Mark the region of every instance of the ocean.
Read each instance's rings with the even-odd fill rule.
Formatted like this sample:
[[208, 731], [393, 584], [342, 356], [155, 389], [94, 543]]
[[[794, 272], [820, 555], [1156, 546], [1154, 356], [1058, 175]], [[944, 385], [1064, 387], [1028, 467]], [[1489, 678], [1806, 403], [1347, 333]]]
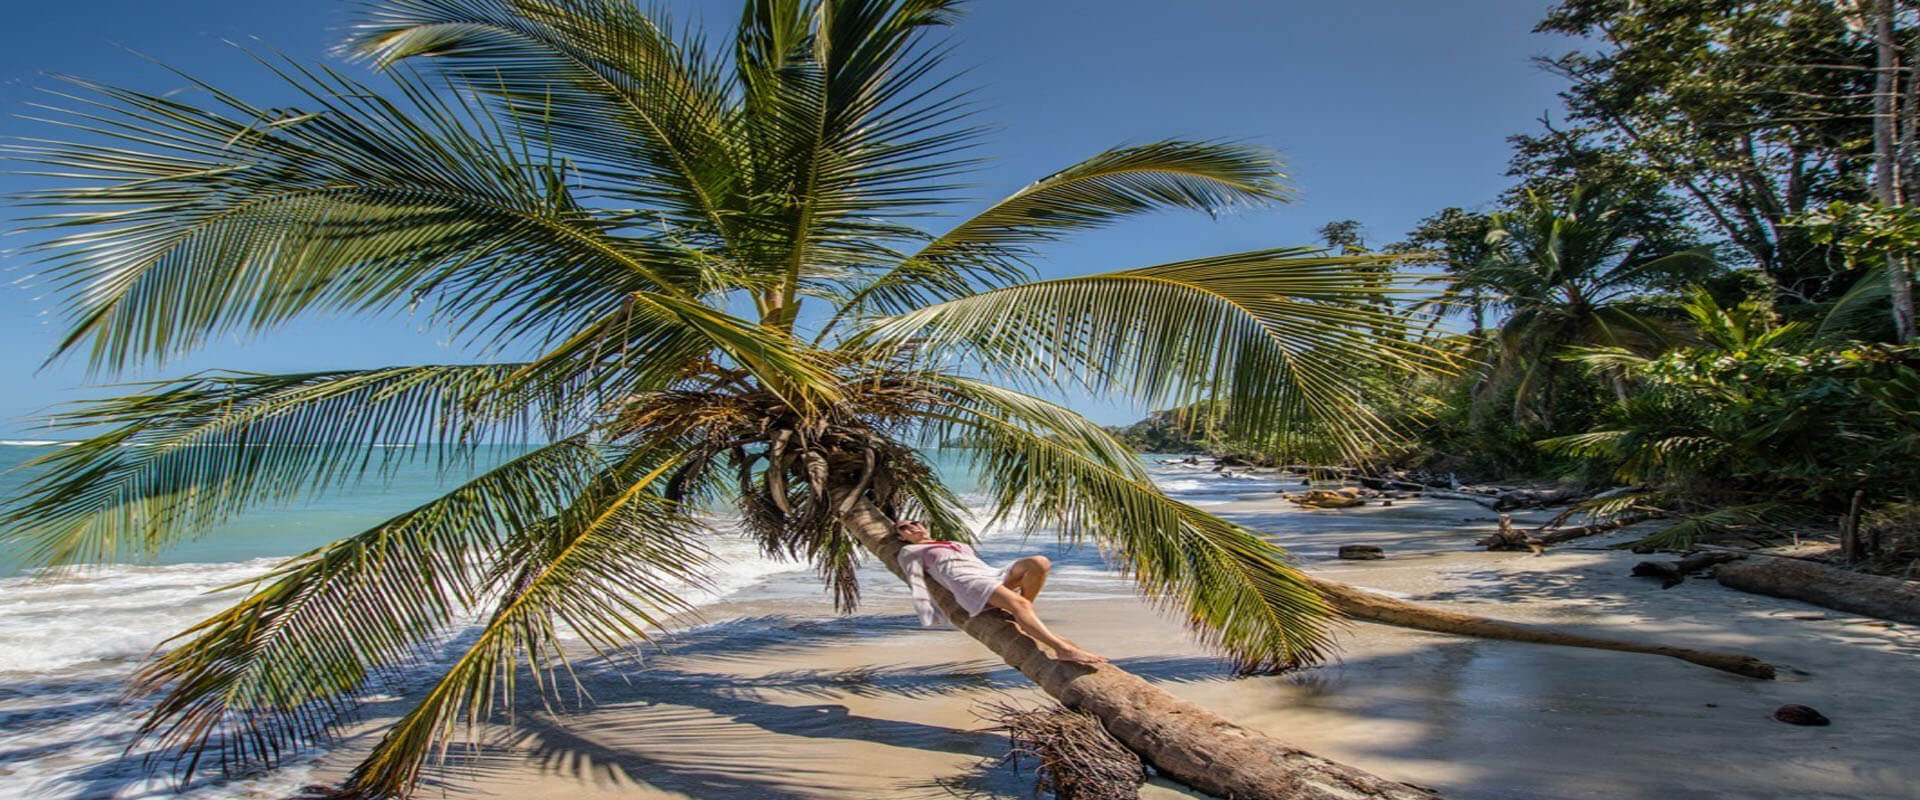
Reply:
[[[191, 786], [180, 786], [166, 770], [150, 771], [137, 754], [125, 755], [144, 703], [120, 698], [127, 675], [165, 639], [239, 599], [241, 592], [210, 592], [263, 574], [281, 560], [367, 528], [458, 483], [466, 473], [444, 471], [421, 458], [374, 484], [283, 508], [260, 510], [165, 552], [151, 564], [104, 566], [52, 581], [17, 572], [0, 574], [0, 798], [43, 800], [138, 800], [164, 797], [202, 800], [285, 797], [312, 780], [312, 761], [325, 753], [317, 749], [290, 759], [286, 765], [254, 776], [197, 776]], [[827, 607], [821, 586], [808, 566], [771, 559], [719, 522], [711, 546], [721, 564], [710, 591], [691, 599], [700, 605], [747, 598], [816, 612]], [[1065, 547], [1048, 540], [1025, 541], [1014, 524], [982, 529], [980, 553], [992, 563], [1035, 551], [1049, 553], [1058, 565], [1048, 593], [1053, 600], [1129, 591], [1125, 581], [1106, 567], [1093, 547]], [[1278, 489], [1278, 478], [1220, 475], [1151, 455], [1145, 459], [1164, 490], [1200, 506]], [[14, 468], [56, 444], [0, 444], [0, 495], [13, 496], [26, 476]], [[977, 487], [958, 456], [936, 452], [933, 459], [952, 488], [966, 498]], [[476, 468], [511, 457], [521, 449], [501, 446], [478, 456]]]

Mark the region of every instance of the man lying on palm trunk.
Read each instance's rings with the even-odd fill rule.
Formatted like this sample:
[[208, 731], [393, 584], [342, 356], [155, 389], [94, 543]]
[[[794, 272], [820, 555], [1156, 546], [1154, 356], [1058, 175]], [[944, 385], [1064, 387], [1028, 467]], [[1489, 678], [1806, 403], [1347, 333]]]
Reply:
[[926, 589], [924, 578], [930, 576], [944, 586], [970, 615], [976, 615], [989, 605], [1009, 612], [1023, 631], [1055, 651], [1057, 660], [1088, 665], [1107, 661], [1052, 633], [1035, 613], [1033, 604], [1050, 573], [1050, 560], [1039, 554], [1019, 559], [1003, 570], [996, 570], [980, 560], [968, 544], [933, 539], [925, 525], [915, 520], [897, 522], [895, 533], [906, 544], [897, 556], [911, 588], [915, 607], [924, 625], [937, 625], [938, 613]]

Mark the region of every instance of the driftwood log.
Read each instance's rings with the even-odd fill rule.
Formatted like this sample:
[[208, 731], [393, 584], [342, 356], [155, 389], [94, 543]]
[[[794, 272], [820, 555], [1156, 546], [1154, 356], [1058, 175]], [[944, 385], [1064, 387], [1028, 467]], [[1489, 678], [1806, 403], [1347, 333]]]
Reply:
[[1619, 529], [1655, 518], [1654, 514], [1633, 514], [1591, 524], [1548, 531], [1547, 528], [1557, 524], [1571, 514], [1564, 514], [1543, 526], [1529, 531], [1521, 531], [1512, 527], [1510, 516], [1502, 514], [1497, 532], [1475, 542], [1493, 551], [1507, 551], [1528, 550], [1538, 554], [1548, 545], [1591, 536]]
[[1856, 572], [1805, 560], [1781, 558], [1750, 558], [1720, 566], [1715, 576], [1722, 585], [1743, 591], [1798, 600], [1833, 609], [1901, 622], [1920, 624], [1920, 582]]
[[1656, 518], [1654, 514], [1631, 514], [1592, 524], [1540, 533], [1537, 538], [1544, 544], [1553, 544], [1591, 536], [1616, 530]]
[[1357, 490], [1349, 488], [1335, 490], [1317, 489], [1310, 489], [1303, 493], [1283, 495], [1286, 500], [1302, 507], [1333, 509], [1364, 505], [1365, 501], [1360, 496]]
[[1501, 512], [1532, 508], [1541, 508], [1581, 501], [1594, 495], [1590, 491], [1571, 489], [1534, 490], [1528, 489], [1491, 489], [1478, 491], [1470, 489], [1425, 489], [1425, 495], [1438, 498], [1461, 500], [1478, 504], [1491, 510]]
[[1662, 579], [1662, 589], [1675, 587], [1693, 573], [1740, 558], [1738, 554], [1719, 551], [1700, 551], [1688, 555], [1677, 561], [1643, 561], [1634, 565], [1630, 574], [1637, 577], [1650, 577]]
[[[1527, 550], [1539, 555], [1544, 549], [1539, 539], [1528, 532], [1519, 531], [1512, 526], [1512, 520], [1510, 514], [1502, 513], [1499, 518], [1497, 532], [1475, 542], [1491, 551], [1512, 551]], [[1537, 529], [1531, 533], [1538, 533]]]

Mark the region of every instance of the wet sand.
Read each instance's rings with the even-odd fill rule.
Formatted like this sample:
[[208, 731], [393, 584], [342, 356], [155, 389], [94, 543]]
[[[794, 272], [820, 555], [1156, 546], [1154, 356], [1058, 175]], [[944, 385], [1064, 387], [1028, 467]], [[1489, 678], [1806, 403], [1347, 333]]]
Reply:
[[[1336, 663], [1284, 676], [1238, 677], [1116, 579], [1041, 598], [1040, 608], [1057, 630], [1172, 691], [1318, 754], [1460, 798], [1905, 798], [1920, 796], [1920, 695], [1920, 630], [1729, 590], [1700, 579], [1663, 591], [1655, 581], [1625, 577], [1638, 555], [1563, 547], [1542, 555], [1472, 552], [1471, 540], [1491, 529], [1491, 514], [1468, 503], [1424, 500], [1327, 512], [1301, 512], [1271, 497], [1248, 497], [1208, 509], [1257, 528], [1314, 513], [1312, 537], [1286, 539], [1305, 567], [1327, 577], [1483, 615], [1682, 645], [1749, 652], [1783, 667], [1779, 681], [1755, 681], [1660, 657], [1461, 638], [1362, 624], [1347, 627]], [[870, 579], [862, 614], [837, 618], [823, 599], [809, 604], [744, 595], [704, 612], [712, 623], [669, 638], [640, 665], [589, 665], [580, 677], [593, 696], [586, 709], [558, 713], [524, 701], [515, 724], [488, 729], [483, 745], [434, 770], [422, 797], [592, 800], [599, 798], [745, 799], [1032, 797], [1031, 763], [1016, 771], [998, 760], [1007, 745], [978, 715], [982, 702], [1035, 703], [1041, 695], [961, 632], [917, 627], [895, 582]], [[1829, 728], [1794, 727], [1770, 719], [1782, 703], [1810, 704], [1834, 720]], [[339, 778], [376, 735], [373, 726], [323, 762], [318, 778]], [[1377, 543], [1390, 554], [1385, 561], [1343, 562], [1331, 558], [1335, 547]], [[1154, 785], [1143, 797], [1189, 797], [1174, 787]], [[1594, 548], [1632, 535], [1623, 533], [1573, 543]]]

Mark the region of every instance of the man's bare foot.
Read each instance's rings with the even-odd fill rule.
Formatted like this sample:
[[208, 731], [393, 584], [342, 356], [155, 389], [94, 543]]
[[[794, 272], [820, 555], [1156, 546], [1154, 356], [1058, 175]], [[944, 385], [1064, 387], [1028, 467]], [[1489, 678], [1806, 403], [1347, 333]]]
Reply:
[[1107, 658], [1073, 647], [1059, 649], [1055, 660], [1091, 666], [1096, 664], [1108, 662]]

